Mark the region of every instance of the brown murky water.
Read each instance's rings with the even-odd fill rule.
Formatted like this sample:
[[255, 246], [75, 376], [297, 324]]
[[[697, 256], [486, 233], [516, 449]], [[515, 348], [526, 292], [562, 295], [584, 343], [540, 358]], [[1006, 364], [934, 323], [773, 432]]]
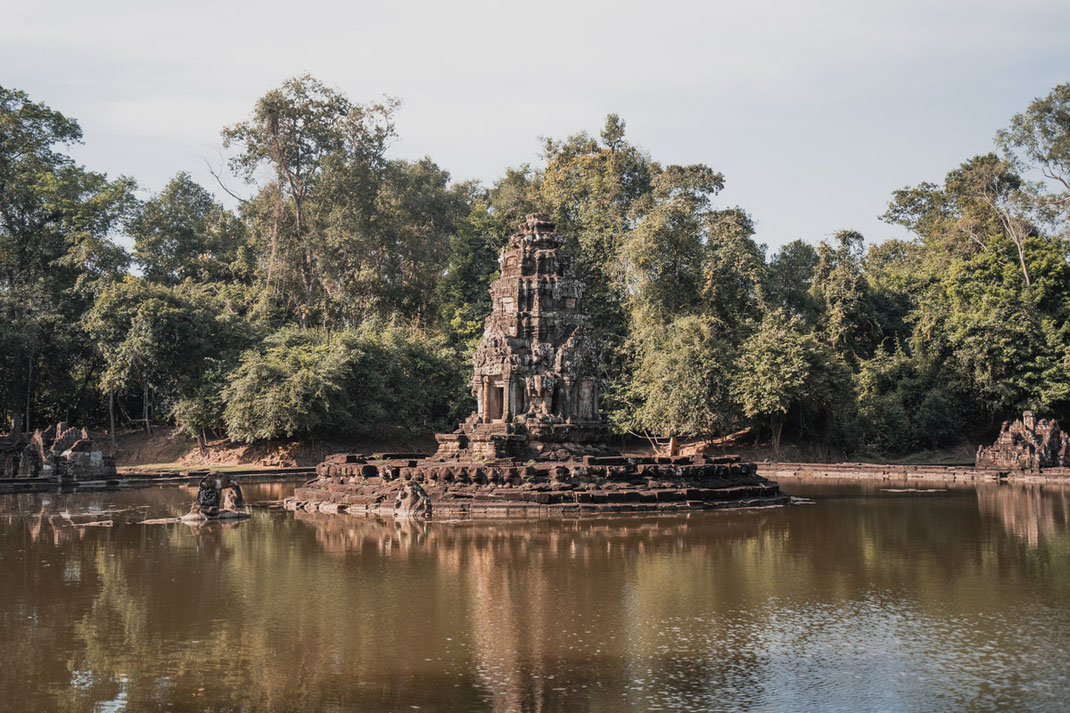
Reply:
[[[1004, 486], [954, 488], [940, 492], [891, 492], [872, 486], [790, 483], [784, 489], [814, 502], [775, 510], [561, 521], [411, 525], [260, 510], [247, 522], [201, 526], [135, 524], [141, 520], [181, 514], [191, 501], [192, 488], [157, 488], [112, 493], [0, 495], [0, 710], [23, 711], [658, 711], [1064, 711], [1070, 708], [1070, 489]], [[273, 484], [245, 488], [251, 499], [281, 498], [292, 486]], [[115, 526], [79, 528], [69, 522], [111, 518]]]

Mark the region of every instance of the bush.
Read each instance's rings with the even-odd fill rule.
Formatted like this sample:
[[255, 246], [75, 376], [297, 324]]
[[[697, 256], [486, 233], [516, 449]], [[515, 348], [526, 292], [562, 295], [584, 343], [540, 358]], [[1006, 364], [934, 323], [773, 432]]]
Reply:
[[372, 323], [355, 330], [332, 332], [286, 328], [269, 336], [257, 349], [247, 351], [232, 374], [224, 395], [227, 433], [235, 440], [244, 441], [323, 434], [336, 435], [372, 435], [392, 431], [425, 432], [444, 426], [456, 413], [463, 394], [464, 371], [459, 359], [439, 338], [393, 326]]

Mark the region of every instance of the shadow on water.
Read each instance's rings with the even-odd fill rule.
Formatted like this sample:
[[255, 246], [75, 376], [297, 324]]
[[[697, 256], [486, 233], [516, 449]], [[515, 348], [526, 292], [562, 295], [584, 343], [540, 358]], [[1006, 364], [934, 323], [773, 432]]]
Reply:
[[[0, 709], [78, 711], [159, 709], [308, 711], [479, 710], [509, 711], [596, 710], [964, 710], [1065, 710], [1070, 628], [1070, 491], [1053, 487], [933, 486], [938, 492], [889, 492], [895, 487], [792, 482], [784, 489], [813, 502], [788, 508], [661, 517], [628, 516], [577, 520], [409, 523], [256, 509], [251, 520], [202, 526], [136, 524], [144, 519], [179, 516], [189, 507], [194, 488], [159, 488], [108, 493], [11, 496], [0, 501], [0, 624], [7, 664], [0, 673]], [[251, 500], [277, 500], [290, 485], [272, 483], [246, 492]], [[70, 521], [107, 519], [113, 527], [76, 527]]]

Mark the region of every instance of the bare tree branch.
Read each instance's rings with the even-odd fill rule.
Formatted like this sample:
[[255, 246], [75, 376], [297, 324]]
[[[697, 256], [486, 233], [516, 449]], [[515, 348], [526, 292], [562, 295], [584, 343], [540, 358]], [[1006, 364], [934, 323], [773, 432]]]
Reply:
[[222, 178], [222, 168], [218, 169], [218, 170], [214, 168], [209, 160], [204, 155], [202, 157], [210, 173], [216, 180], [219, 186], [229, 195], [243, 205], [248, 203], [247, 199], [243, 198], [232, 191], [224, 182]]

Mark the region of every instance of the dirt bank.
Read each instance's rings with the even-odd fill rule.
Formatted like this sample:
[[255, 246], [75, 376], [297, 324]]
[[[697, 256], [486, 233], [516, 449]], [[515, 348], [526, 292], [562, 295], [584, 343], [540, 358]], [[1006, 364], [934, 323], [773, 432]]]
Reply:
[[[118, 464], [120, 468], [162, 470], [213, 467], [262, 467], [267, 468], [315, 466], [331, 453], [353, 453], [398, 452], [431, 453], [438, 447], [432, 434], [408, 438], [301, 440], [283, 440], [242, 444], [223, 439], [209, 441], [203, 454], [194, 440], [171, 428], [159, 428], [149, 437], [141, 431], [131, 431], [118, 435]], [[843, 454], [830, 451], [827, 447], [809, 444], [784, 444], [777, 453], [766, 443], [755, 444], [748, 439], [706, 449], [710, 455], [733, 454], [760, 464], [784, 464], [789, 465], [843, 463]], [[897, 458], [855, 457], [868, 463], [861, 470], [867, 470], [869, 465], [894, 466], [924, 465], [971, 466], [976, 447], [968, 443], [942, 450], [921, 452]], [[615, 437], [610, 444], [623, 453], [646, 456], [654, 453], [651, 442], [642, 439]], [[94, 432], [94, 437], [101, 446], [107, 448], [107, 435]], [[698, 444], [681, 442], [681, 453], [693, 448]]]
[[435, 448], [434, 437], [405, 439], [325, 440], [282, 440], [243, 444], [224, 439], [209, 441], [203, 453], [196, 441], [173, 429], [160, 428], [150, 436], [138, 431], [118, 435], [118, 467], [128, 469], [161, 469], [197, 467], [251, 466], [268, 468], [313, 466], [322, 461], [328, 454], [340, 452], [426, 452]]

